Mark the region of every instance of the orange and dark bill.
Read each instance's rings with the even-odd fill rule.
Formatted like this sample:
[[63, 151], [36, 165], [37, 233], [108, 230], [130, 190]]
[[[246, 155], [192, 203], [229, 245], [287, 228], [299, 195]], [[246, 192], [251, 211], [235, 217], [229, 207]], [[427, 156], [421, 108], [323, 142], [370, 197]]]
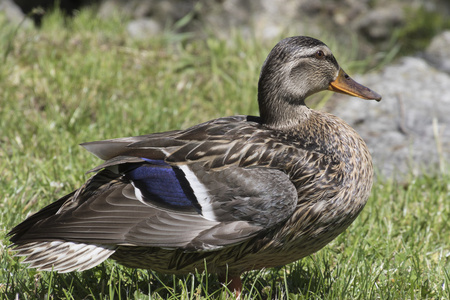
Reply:
[[336, 79], [330, 83], [328, 89], [332, 91], [349, 95], [358, 97], [369, 100], [373, 100], [380, 101], [382, 97], [377, 93], [366, 87], [358, 83], [349, 77], [342, 68], [341, 68]]

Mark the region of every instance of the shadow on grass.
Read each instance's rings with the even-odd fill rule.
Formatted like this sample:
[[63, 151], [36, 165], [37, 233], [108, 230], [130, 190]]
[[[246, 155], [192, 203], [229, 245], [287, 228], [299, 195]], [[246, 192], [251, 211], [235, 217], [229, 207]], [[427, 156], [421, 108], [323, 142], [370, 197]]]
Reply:
[[[111, 263], [82, 272], [76, 272], [65, 274], [60, 274], [56, 272], [38, 272], [32, 269], [17, 268], [17, 273], [12, 272], [11, 277], [4, 286], [2, 299], [136, 299], [140, 298], [173, 299], [197, 299], [201, 296], [207, 299], [217, 299], [222, 298], [227, 289], [220, 284], [215, 275], [207, 275], [203, 273], [192, 275], [178, 276], [156, 273], [150, 270], [130, 269]], [[314, 264], [307, 264], [300, 261], [285, 267], [250, 272], [243, 276], [244, 288], [243, 299], [280, 299], [291, 298], [295, 299], [299, 297], [303, 299], [326, 297], [333, 281], [331, 273], [326, 267], [324, 271]]]
[[214, 275], [207, 276], [202, 274], [182, 276], [176, 276], [156, 273], [149, 270], [131, 269], [115, 265], [111, 267], [100, 266], [86, 271], [63, 274], [55, 272], [39, 272], [33, 269], [26, 269], [20, 268], [16, 272], [12, 271], [3, 285], [1, 299], [133, 299], [145, 296], [153, 297], [157, 296], [163, 299], [180, 299], [182, 294], [194, 294], [211, 296], [220, 294], [223, 289]]
[[245, 288], [251, 296], [249, 299], [323, 299], [327, 297], [334, 281], [333, 275], [331, 269], [326, 261], [322, 262], [321, 266], [313, 261], [304, 262], [310, 258], [305, 258], [284, 267], [276, 268], [257, 272], [257, 271], [248, 273], [245, 277]]

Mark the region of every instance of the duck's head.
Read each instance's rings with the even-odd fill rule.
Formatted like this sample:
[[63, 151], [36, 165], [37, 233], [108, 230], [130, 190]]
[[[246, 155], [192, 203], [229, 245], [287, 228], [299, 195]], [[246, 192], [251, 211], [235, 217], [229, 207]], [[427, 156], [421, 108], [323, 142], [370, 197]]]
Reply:
[[276, 127], [288, 126], [288, 122], [293, 122], [297, 119], [301, 119], [301, 116], [295, 116], [296, 113], [305, 111], [305, 98], [319, 91], [328, 90], [370, 100], [381, 100], [381, 96], [375, 92], [351, 79], [339, 65], [328, 47], [319, 40], [309, 37], [298, 36], [284, 39], [273, 48], [262, 67], [258, 87], [258, 98], [261, 117], [264, 123]]

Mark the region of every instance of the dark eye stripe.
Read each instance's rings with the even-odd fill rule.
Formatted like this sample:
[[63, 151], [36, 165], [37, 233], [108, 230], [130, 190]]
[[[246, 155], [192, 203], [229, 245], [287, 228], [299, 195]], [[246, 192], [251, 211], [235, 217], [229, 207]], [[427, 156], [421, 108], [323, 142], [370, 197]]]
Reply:
[[[330, 62], [337, 67], [339, 67], [339, 66], [336, 60], [333, 55], [328, 55], [324, 53], [324, 57], [320, 58], [323, 59], [324, 59]], [[303, 58], [316, 58], [317, 52], [311, 55], [303, 56]]]
[[[321, 59], [324, 59], [331, 63], [337, 68], [339, 68], [339, 64], [338, 64], [336, 59], [335, 58], [332, 54], [325, 54], [324, 52], [324, 57]], [[300, 56], [297, 58], [316, 58], [316, 54], [317, 52], [314, 53], [309, 55]]]

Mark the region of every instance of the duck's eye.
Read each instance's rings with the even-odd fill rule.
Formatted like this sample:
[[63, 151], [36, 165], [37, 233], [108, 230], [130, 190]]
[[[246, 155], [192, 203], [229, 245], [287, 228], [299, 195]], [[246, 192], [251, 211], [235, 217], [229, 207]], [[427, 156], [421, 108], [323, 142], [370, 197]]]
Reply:
[[315, 54], [315, 57], [318, 59], [323, 59], [325, 56], [324, 52], [322, 50], [318, 50]]

